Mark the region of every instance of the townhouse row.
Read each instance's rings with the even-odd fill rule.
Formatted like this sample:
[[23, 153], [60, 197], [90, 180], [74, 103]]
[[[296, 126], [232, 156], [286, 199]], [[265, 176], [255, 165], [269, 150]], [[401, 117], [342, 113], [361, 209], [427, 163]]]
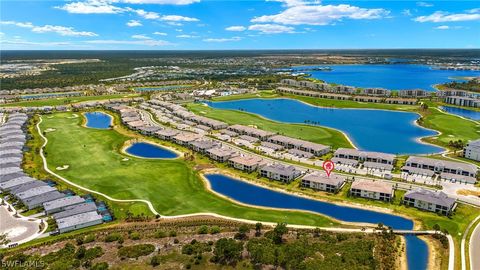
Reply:
[[[2, 169], [0, 172], [0, 191], [4, 196], [5, 199], [13, 199], [15, 206], [23, 206], [28, 210], [39, 208], [44, 210], [46, 215], [60, 214], [60, 216], [52, 216], [56, 222], [59, 234], [65, 232], [98, 224], [112, 220], [112, 216], [106, 207], [103, 209], [99, 209], [91, 196], [78, 196], [69, 190], [59, 191], [55, 186], [55, 182], [48, 180], [43, 181], [35, 179], [25, 174], [22, 168], [23, 156], [23, 152], [29, 150], [25, 145], [27, 138], [26, 125], [28, 118], [27, 114], [19, 113], [9, 114], [7, 122], [0, 127], [0, 165]], [[79, 207], [84, 210], [79, 212]]]

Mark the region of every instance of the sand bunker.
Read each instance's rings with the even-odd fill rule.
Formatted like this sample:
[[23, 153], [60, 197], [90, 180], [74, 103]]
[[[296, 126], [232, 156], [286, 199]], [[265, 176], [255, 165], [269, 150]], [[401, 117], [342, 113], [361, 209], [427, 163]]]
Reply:
[[130, 159], [126, 158], [123, 158], [122, 161], [128, 161]]
[[69, 165], [64, 165], [60, 167], [56, 167], [56, 170], [65, 170], [69, 168]]
[[15, 227], [10, 229], [5, 232], [6, 233], [8, 238], [10, 239], [16, 237], [17, 237], [27, 232], [28, 228], [24, 227]]
[[52, 132], [56, 130], [55, 128], [48, 128], [43, 132], [47, 132], [48, 134], [48, 132]]
[[73, 114], [72, 116], [66, 117], [69, 118], [78, 118], [79, 117], [78, 114]]

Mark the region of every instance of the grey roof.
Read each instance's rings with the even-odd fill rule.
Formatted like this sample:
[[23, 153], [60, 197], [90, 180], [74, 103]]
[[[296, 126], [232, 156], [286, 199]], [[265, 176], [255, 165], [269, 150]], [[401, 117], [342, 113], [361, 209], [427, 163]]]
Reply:
[[47, 185], [48, 186], [41, 186], [30, 189], [16, 194], [16, 198], [17, 197], [22, 200], [32, 197], [40, 195], [44, 193], [47, 193], [52, 191], [56, 191], [56, 189]]
[[213, 155], [221, 157], [229, 157], [235, 154], [236, 153], [234, 150], [227, 148], [218, 147], [214, 147], [212, 148], [207, 150], [207, 153]]
[[87, 203], [81, 203], [76, 205], [65, 207], [64, 211], [53, 214], [54, 219], [59, 219], [87, 212], [96, 211], [97, 207], [94, 202], [91, 202]]
[[360, 163], [356, 160], [343, 158], [334, 157], [333, 159], [332, 157], [332, 160], [334, 163], [341, 164], [353, 165], [354, 166], [358, 165]]
[[51, 201], [43, 203], [43, 205], [44, 209], [48, 212], [59, 208], [78, 204], [86, 202], [84, 201], [86, 200], [79, 196], [67, 196], [69, 197], [65, 197]]
[[23, 172], [21, 168], [18, 166], [13, 166], [9, 167], [5, 166], [5, 168], [3, 165], [0, 171], [0, 176], [4, 176], [9, 175], [15, 173]]
[[476, 140], [473, 140], [468, 142], [468, 146], [473, 147], [480, 147], [480, 139]]
[[54, 191], [53, 191], [41, 194], [40, 195], [28, 198], [29, 199], [22, 200], [24, 204], [28, 206], [30, 208], [35, 206], [39, 206], [45, 202], [46, 202], [58, 199], [66, 196], [65, 194], [56, 190]]
[[326, 174], [327, 173], [321, 172], [316, 172], [308, 174], [301, 179], [303, 180], [307, 180], [313, 182], [327, 184], [337, 186], [344, 183], [345, 181], [345, 177], [340, 175], [335, 174], [331, 174], [329, 178]]
[[178, 134], [179, 132], [178, 130], [167, 128], [159, 130], [155, 133], [155, 134], [163, 136], [174, 136]]
[[431, 166], [442, 167], [452, 169], [460, 169], [467, 172], [474, 174], [478, 173], [477, 172], [477, 169], [475, 165], [466, 163], [443, 160], [429, 158], [423, 157], [410, 156], [407, 160], [406, 163], [414, 163], [426, 165]]
[[26, 176], [23, 171], [18, 171], [20, 172], [16, 172], [4, 175], [0, 175], [0, 183], [8, 181], [19, 177]]
[[275, 135], [271, 137], [270, 136], [269, 141], [274, 142], [279, 142], [292, 145], [296, 147], [301, 147], [311, 149], [315, 151], [321, 151], [329, 148], [331, 147], [327, 146], [299, 139], [289, 137], [281, 135]]
[[281, 150], [285, 148], [281, 145], [269, 142], [263, 141], [262, 143], [261, 141], [261, 146], [275, 150]]
[[0, 183], [0, 189], [3, 190], [9, 190], [17, 187], [17, 186], [25, 184], [34, 181], [38, 181], [28, 176], [24, 176], [22, 177], [17, 178], [4, 182]]
[[469, 176], [462, 175], [449, 173], [442, 172], [441, 174], [440, 172], [440, 177], [443, 179], [461, 181], [470, 183], [474, 183], [473, 184], [476, 182], [476, 178]]
[[236, 125], [229, 126], [228, 129], [236, 131], [239, 131], [241, 134], [242, 132], [258, 137], [266, 137], [274, 135], [274, 133], [251, 127], [247, 126], [240, 125], [236, 124]]
[[60, 218], [56, 220], [59, 231], [60, 230], [74, 226], [83, 224], [88, 223], [94, 221], [102, 220], [102, 216], [100, 215], [95, 211], [90, 211], [92, 212], [88, 212], [75, 215], [63, 218]]
[[191, 145], [200, 149], [209, 149], [219, 145], [219, 143], [215, 141], [211, 140], [210, 140], [204, 139], [206, 140], [197, 140], [190, 142], [190, 146]]
[[422, 201], [451, 208], [455, 202], [456, 201], [454, 198], [450, 198], [448, 195], [441, 191], [437, 192], [420, 188], [419, 188], [412, 190], [405, 193], [404, 197]]
[[[31, 189], [43, 186], [49, 186], [44, 182], [39, 180], [35, 180], [35, 181], [28, 182], [15, 187], [10, 190], [11, 194], [16, 195]], [[31, 179], [33, 179], [32, 177]]]
[[261, 168], [262, 171], [265, 171], [277, 174], [284, 175], [289, 175], [287, 176], [296, 175], [294, 174], [298, 171], [297, 170], [294, 166], [290, 165], [287, 166], [279, 163], [277, 163], [275, 164], [267, 165]]
[[1, 155], [0, 153], [0, 158], [18, 158], [22, 159], [23, 157], [23, 155], [21, 151], [16, 151], [12, 153], [4, 153], [0, 151]]
[[412, 174], [418, 174], [422, 175], [433, 176], [435, 174], [434, 171], [426, 169], [419, 168], [407, 166], [403, 166], [402, 169], [402, 171], [406, 171]]
[[0, 163], [2, 166], [10, 163], [15, 163], [19, 165], [20, 163], [21, 165], [22, 159], [23, 158], [13, 157], [3, 157], [5, 158], [0, 157]]
[[393, 165], [389, 164], [386, 164], [374, 162], [365, 162], [363, 163], [364, 167], [378, 169], [388, 170], [392, 170], [393, 169]]
[[309, 152], [304, 151], [296, 149], [289, 149], [288, 152], [289, 153], [298, 157], [301, 157], [310, 158], [314, 156], [315, 155]]
[[335, 151], [334, 155], [336, 156], [341, 154], [344, 155], [359, 156], [357, 157], [376, 159], [381, 159], [388, 160], [393, 162], [396, 156], [392, 154], [377, 152], [368, 151], [364, 151], [356, 149], [343, 148], [339, 148]]
[[258, 142], [259, 140], [258, 138], [247, 135], [242, 135], [237, 138], [250, 142], [251, 143], [253, 143]]

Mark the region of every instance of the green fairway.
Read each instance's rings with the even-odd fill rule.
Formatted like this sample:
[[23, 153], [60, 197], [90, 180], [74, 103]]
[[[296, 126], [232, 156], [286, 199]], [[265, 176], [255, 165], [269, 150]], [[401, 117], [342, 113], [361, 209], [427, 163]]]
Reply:
[[426, 140], [437, 145], [448, 146], [448, 142], [453, 141], [462, 140], [463, 142], [467, 142], [470, 140], [478, 139], [480, 136], [480, 124], [473, 121], [467, 120], [454, 115], [448, 114], [442, 112], [436, 108], [429, 108], [427, 112], [422, 113], [423, 119], [423, 126], [436, 130], [440, 131], [442, 134], [433, 138], [429, 138]]
[[0, 105], [0, 107], [15, 107], [19, 106], [26, 107], [52, 106], [66, 105], [86, 101], [101, 100], [121, 98], [130, 98], [140, 96], [140, 94], [132, 94], [127, 94], [104, 95], [96, 96], [89, 96], [67, 97], [60, 97], [56, 98], [35, 100], [27, 101], [22, 101], [16, 102]]
[[[71, 166], [66, 170], [56, 172], [71, 181], [83, 186], [106, 194], [116, 199], [143, 199], [151, 201], [156, 210], [164, 215], [174, 215], [204, 212], [212, 212], [233, 217], [265, 221], [278, 222], [286, 221], [291, 224], [302, 224], [320, 226], [331, 226], [337, 224], [329, 219], [319, 215], [299, 212], [289, 212], [259, 209], [241, 206], [219, 197], [208, 191], [196, 172], [190, 168], [194, 165], [188, 163], [181, 159], [173, 160], [147, 160], [124, 155], [119, 152], [125, 141], [132, 139], [114, 130], [100, 130], [81, 127], [81, 118], [70, 118], [72, 113], [56, 113], [52, 118], [44, 117], [40, 126], [42, 130], [54, 127], [56, 131], [44, 133], [49, 141], [46, 147], [46, 155], [50, 169], [54, 171], [56, 167], [67, 165]], [[129, 161], [121, 161], [127, 157]]]
[[307, 125], [282, 123], [269, 120], [253, 114], [238, 111], [214, 109], [197, 103], [187, 104], [187, 108], [196, 114], [226, 122], [231, 124], [254, 125], [263, 130], [269, 131], [296, 138], [302, 139], [313, 142], [331, 146], [335, 148], [343, 147], [352, 148], [352, 145], [343, 133], [329, 128]]

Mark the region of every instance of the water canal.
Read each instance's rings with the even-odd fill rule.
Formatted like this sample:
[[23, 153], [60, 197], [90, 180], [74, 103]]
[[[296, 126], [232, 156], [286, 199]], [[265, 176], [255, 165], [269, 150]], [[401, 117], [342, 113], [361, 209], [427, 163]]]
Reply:
[[110, 128], [113, 119], [112, 116], [102, 112], [86, 112], [84, 114], [86, 118], [86, 127], [100, 129], [106, 129]]
[[422, 137], [436, 135], [437, 132], [420, 127], [414, 123], [419, 116], [418, 114], [407, 112], [365, 109], [349, 109], [325, 108], [314, 106], [292, 99], [278, 98], [280, 99], [250, 99], [206, 103], [213, 108], [238, 110], [256, 114], [269, 119], [280, 122], [318, 125], [336, 129], [345, 133], [359, 149], [396, 154], [425, 154], [442, 152], [443, 148], [423, 143], [418, 140]]
[[[349, 222], [371, 223], [374, 224], [382, 223], [395, 229], [412, 229], [414, 224], [412, 220], [400, 216], [368, 210], [338, 205], [297, 196], [272, 190], [229, 177], [221, 174], [206, 174], [206, 178], [210, 184], [212, 190], [218, 193], [241, 203], [257, 206], [297, 210], [304, 210], [319, 213], [342, 221]], [[425, 242], [412, 235], [405, 236], [407, 248], [407, 261], [409, 270], [426, 270], [428, 261], [428, 248]]]
[[[426, 65], [404, 64], [363, 64], [359, 65], [333, 65], [311, 66], [300, 66], [292, 69], [309, 74], [314, 78], [326, 81], [326, 82], [358, 87], [378, 87], [392, 90], [413, 89], [422, 89], [430, 91], [435, 91], [434, 85], [449, 82], [464, 77], [473, 77], [480, 76], [480, 71], [458, 70], [460, 71], [450, 70], [439, 70]], [[316, 67], [330, 67], [331, 71], [309, 70]]]
[[149, 143], [143, 142], [135, 142], [125, 150], [128, 154], [144, 158], [158, 158], [169, 159], [178, 157], [178, 155], [174, 152], [163, 147]]
[[466, 118], [477, 121], [480, 121], [480, 111], [471, 110], [467, 109], [450, 106], [441, 106], [440, 109], [448, 113], [452, 114]]

